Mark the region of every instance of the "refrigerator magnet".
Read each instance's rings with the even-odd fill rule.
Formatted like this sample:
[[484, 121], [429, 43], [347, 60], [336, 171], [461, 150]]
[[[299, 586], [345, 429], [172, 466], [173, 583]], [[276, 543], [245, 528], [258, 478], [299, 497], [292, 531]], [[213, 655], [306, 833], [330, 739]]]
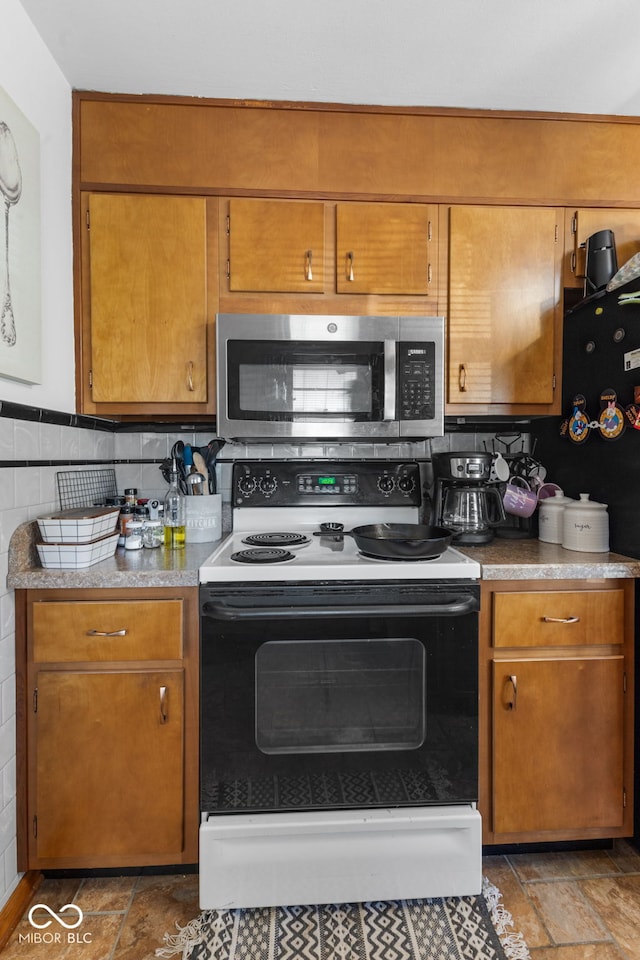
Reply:
[[607, 440], [613, 440], [621, 436], [624, 431], [626, 423], [624, 412], [617, 402], [617, 394], [611, 387], [601, 392], [600, 399], [602, 407], [599, 419], [600, 432], [602, 437]]
[[569, 438], [572, 442], [580, 444], [587, 440], [589, 433], [589, 429], [590, 421], [584, 410], [586, 403], [585, 397], [579, 394], [574, 397], [572, 401], [573, 411], [569, 419], [568, 428], [568, 434]]

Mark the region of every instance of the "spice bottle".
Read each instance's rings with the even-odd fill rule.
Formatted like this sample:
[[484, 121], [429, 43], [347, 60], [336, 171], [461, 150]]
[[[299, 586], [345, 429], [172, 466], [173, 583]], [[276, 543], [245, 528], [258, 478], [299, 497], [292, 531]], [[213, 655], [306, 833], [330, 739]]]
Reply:
[[124, 492], [125, 496], [125, 503], [133, 508], [137, 502], [137, 488], [126, 488]]
[[170, 485], [164, 500], [164, 546], [173, 549], [181, 549], [185, 547], [186, 533], [186, 503], [178, 485], [178, 473], [175, 459], [173, 458]]

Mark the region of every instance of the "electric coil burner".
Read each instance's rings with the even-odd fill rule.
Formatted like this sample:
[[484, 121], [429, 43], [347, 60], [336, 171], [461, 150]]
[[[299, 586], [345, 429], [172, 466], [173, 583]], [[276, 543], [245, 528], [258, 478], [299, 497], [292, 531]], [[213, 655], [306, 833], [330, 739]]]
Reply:
[[252, 564], [264, 564], [286, 562], [294, 559], [294, 555], [288, 551], [277, 547], [257, 547], [236, 552], [231, 555], [231, 561]]
[[265, 532], [247, 536], [243, 539], [243, 543], [252, 546], [262, 546], [281, 547], [300, 546], [310, 543], [310, 539], [302, 534], [285, 532]]
[[481, 821], [476, 806], [478, 786], [478, 651], [479, 565], [450, 546], [429, 561], [370, 558], [360, 553], [352, 536], [319, 535], [321, 524], [342, 524], [345, 532], [363, 524], [419, 523], [421, 482], [418, 463], [406, 461], [296, 461], [242, 461], [234, 465], [232, 486], [233, 530], [201, 567], [201, 749], [200, 906], [205, 909], [479, 894], [481, 887]]

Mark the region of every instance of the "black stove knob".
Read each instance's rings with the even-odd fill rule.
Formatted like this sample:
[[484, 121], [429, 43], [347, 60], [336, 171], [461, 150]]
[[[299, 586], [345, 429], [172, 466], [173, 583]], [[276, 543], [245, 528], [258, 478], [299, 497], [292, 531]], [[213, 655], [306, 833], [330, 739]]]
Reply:
[[398, 481], [398, 488], [404, 493], [408, 493], [412, 492], [415, 488], [415, 481], [413, 477], [404, 475], [400, 477]]
[[387, 494], [392, 492], [394, 488], [395, 482], [392, 476], [384, 475], [378, 478], [378, 487], [381, 492]]
[[260, 479], [259, 484], [259, 489], [262, 494], [267, 495], [273, 494], [277, 488], [277, 479], [272, 476], [267, 476]]
[[238, 479], [238, 491], [244, 496], [250, 496], [255, 490], [256, 486], [256, 482], [254, 478], [250, 476], [246, 476]]

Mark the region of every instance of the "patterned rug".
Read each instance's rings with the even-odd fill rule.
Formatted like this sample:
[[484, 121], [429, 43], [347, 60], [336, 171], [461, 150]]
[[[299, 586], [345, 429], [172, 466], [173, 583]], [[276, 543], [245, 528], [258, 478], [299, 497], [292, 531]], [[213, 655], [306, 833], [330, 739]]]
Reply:
[[165, 947], [156, 950], [156, 956], [162, 958], [181, 957], [185, 960], [531, 960], [522, 935], [510, 932], [514, 921], [502, 905], [500, 892], [484, 878], [482, 895], [475, 897], [454, 897], [405, 901], [284, 907], [223, 911], [206, 911], [184, 927], [178, 927], [178, 935], [164, 935]]

